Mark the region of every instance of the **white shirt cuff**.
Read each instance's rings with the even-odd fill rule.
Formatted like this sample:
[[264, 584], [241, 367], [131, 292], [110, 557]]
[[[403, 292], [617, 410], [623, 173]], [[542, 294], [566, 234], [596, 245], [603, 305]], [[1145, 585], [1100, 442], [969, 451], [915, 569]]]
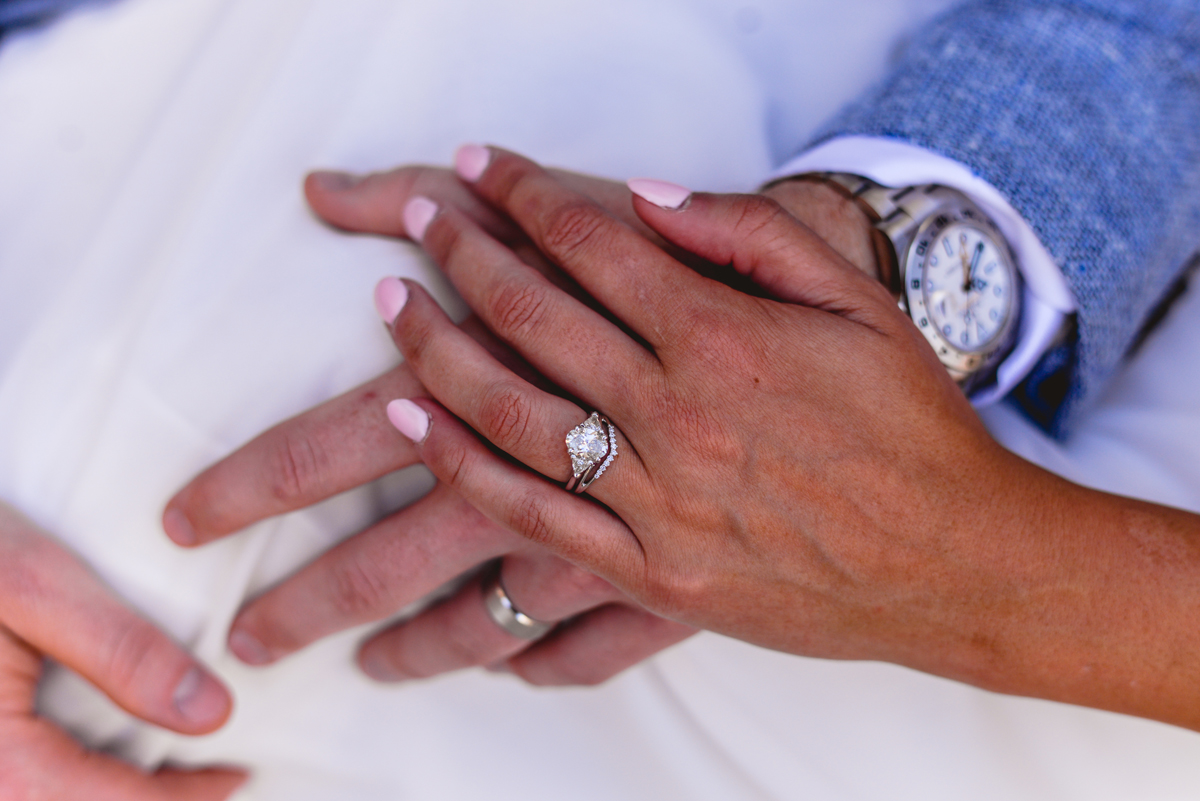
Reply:
[[1008, 393], [1028, 374], [1055, 339], [1067, 317], [1076, 310], [1076, 304], [1064, 277], [1051, 256], [1028, 224], [996, 189], [958, 162], [896, 139], [859, 136], [846, 136], [830, 140], [793, 158], [772, 174], [768, 181], [809, 172], [844, 172], [866, 177], [884, 186], [895, 187], [926, 184], [938, 184], [956, 189], [966, 195], [991, 217], [1009, 242], [1025, 282], [1023, 315], [1016, 346], [998, 367], [995, 383], [977, 389], [970, 399], [978, 408], [993, 403]]

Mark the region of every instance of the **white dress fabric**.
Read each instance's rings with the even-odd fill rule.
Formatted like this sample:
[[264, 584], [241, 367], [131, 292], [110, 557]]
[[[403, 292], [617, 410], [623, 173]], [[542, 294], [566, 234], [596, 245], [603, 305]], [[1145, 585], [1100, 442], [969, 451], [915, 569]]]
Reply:
[[[124, 0], [72, 15], [46, 30], [9, 37], [0, 51], [0, 496], [23, 510], [82, 556], [122, 597], [196, 651], [237, 694], [236, 716], [215, 735], [189, 739], [134, 721], [69, 673], [57, 670], [43, 686], [41, 708], [89, 743], [142, 763], [237, 763], [255, 771], [238, 801], [432, 799], [1193, 799], [1200, 796], [1200, 737], [1168, 726], [1033, 700], [998, 696], [889, 665], [827, 662], [776, 654], [713, 635], [700, 635], [599, 688], [539, 690], [480, 670], [394, 687], [377, 686], [356, 672], [351, 655], [366, 629], [335, 636], [267, 670], [242, 667], [224, 648], [227, 627], [240, 603], [337, 541], [431, 486], [419, 467], [194, 552], [173, 547], [159, 528], [161, 506], [191, 476], [261, 430], [395, 365], [397, 357], [371, 306], [371, 287], [386, 274], [422, 280], [456, 314], [463, 308], [410, 244], [334, 232], [311, 216], [298, 189], [304, 171], [321, 165], [363, 171], [414, 161], [445, 163], [461, 141], [498, 142], [548, 162], [619, 178], [646, 174], [705, 189], [750, 189], [818, 123], [885, 70], [889, 52], [951, 0], [769, 0], [735, 5], [711, 0], [548, 0], [506, 4], [461, 0]], [[1010, 448], [1079, 482], [1199, 510], [1200, 295], [1186, 298], [1064, 448], [1002, 406], [984, 412], [989, 426]]]

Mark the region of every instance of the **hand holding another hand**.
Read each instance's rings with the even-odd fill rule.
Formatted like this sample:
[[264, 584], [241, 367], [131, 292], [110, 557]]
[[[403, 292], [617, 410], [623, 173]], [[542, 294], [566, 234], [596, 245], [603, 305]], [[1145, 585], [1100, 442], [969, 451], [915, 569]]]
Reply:
[[[595, 684], [690, 635], [695, 630], [632, 606], [611, 584], [529, 543], [484, 517], [450, 488], [440, 484], [429, 496], [342, 543], [282, 584], [250, 602], [238, 617], [230, 641], [235, 654], [251, 664], [267, 664], [349, 626], [382, 619], [487, 560], [505, 557], [498, 567], [507, 592], [523, 612], [544, 621], [574, 620], [533, 645], [503, 631], [484, 613], [478, 576], [451, 599], [368, 642], [359, 659], [377, 679], [419, 678], [469, 666], [501, 664], [534, 684]], [[425, 394], [408, 365], [403, 364], [365, 385], [270, 430], [200, 475], [171, 501], [164, 524], [179, 544], [198, 545], [232, 533], [264, 518], [307, 506], [419, 461], [415, 449], [396, 434], [383, 413], [381, 399]], [[309, 177], [305, 189], [313, 209], [332, 224], [350, 230], [404, 238], [402, 211], [410, 197], [421, 195], [458, 208], [545, 277], [586, 302], [591, 302], [573, 281], [556, 268], [514, 222], [472, 193], [452, 171], [427, 167], [408, 167], [360, 179], [323, 172]], [[867, 271], [874, 272], [864, 217], [840, 197], [818, 184], [782, 184], [769, 189]], [[671, 248], [633, 213], [632, 195], [623, 183], [555, 170], [557, 180], [586, 196], [658, 246]], [[461, 327], [492, 355], [535, 384], [540, 379], [527, 364], [471, 317]], [[676, 248], [672, 252], [702, 269], [715, 268]]]
[[[461, 176], [479, 197], [514, 220], [550, 261], [572, 277], [597, 306], [558, 289], [453, 206], [414, 197], [404, 211], [408, 233], [425, 246], [484, 324], [567, 396], [530, 384], [452, 326], [430, 297], [416, 284], [385, 283], [393, 332], [407, 363], [433, 398], [394, 400], [388, 411], [432, 471], [489, 518], [607, 580], [636, 602], [668, 618], [787, 652], [812, 656], [889, 661], [997, 691], [1042, 697], [1200, 727], [1198, 608], [1200, 583], [1197, 516], [1078, 487], [1010, 454], [993, 441], [919, 333], [886, 290], [775, 203], [762, 197], [696, 194], [659, 182], [641, 182], [634, 208], [643, 223], [679, 250], [746, 275], [774, 300], [743, 293], [694, 271], [540, 167], [513, 154], [469, 146]], [[620, 455], [589, 491], [594, 501], [562, 490], [572, 471], [561, 438], [595, 409], [616, 424]]]

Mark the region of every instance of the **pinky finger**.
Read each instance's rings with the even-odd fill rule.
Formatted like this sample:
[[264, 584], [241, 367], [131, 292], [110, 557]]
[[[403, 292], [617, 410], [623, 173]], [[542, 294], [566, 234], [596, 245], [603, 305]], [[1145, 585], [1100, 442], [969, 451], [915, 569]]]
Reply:
[[624, 589], [644, 571], [643, 549], [631, 530], [615, 515], [589, 499], [573, 494], [490, 450], [466, 425], [433, 400], [393, 400], [388, 407], [388, 415], [401, 433], [413, 440], [423, 462], [437, 478], [454, 488], [482, 514], [508, 529]]
[[660, 617], [640, 608], [611, 603], [559, 627], [554, 633], [503, 663], [506, 668], [530, 684], [541, 686], [597, 685], [696, 633], [695, 628]]

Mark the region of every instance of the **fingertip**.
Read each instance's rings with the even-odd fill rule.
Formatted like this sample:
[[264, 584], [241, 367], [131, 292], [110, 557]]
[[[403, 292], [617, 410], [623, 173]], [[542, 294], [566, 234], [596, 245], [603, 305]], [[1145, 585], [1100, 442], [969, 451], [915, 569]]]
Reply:
[[363, 180], [363, 176], [352, 174], [347, 172], [330, 170], [318, 170], [309, 173], [306, 179], [306, 190], [334, 193], [344, 191], [354, 187]]
[[382, 320], [388, 325], [392, 325], [407, 302], [409, 293], [405, 284], [396, 277], [388, 276], [379, 281], [374, 290], [374, 302], [376, 310]]
[[430, 428], [431, 418], [427, 412], [411, 400], [407, 399], [399, 399], [389, 402], [386, 408], [388, 419], [397, 430], [415, 443], [420, 443], [424, 441]]
[[272, 654], [258, 638], [246, 631], [235, 627], [229, 636], [227, 643], [230, 650], [241, 662], [250, 666], [259, 667], [271, 664], [274, 660]]
[[175, 689], [172, 700], [175, 708], [188, 724], [190, 729], [200, 732], [208, 732], [219, 728], [228, 718], [232, 711], [232, 698], [224, 686], [208, 673], [197, 666], [193, 666], [184, 676]]
[[489, 148], [469, 142], [459, 147], [455, 155], [455, 169], [460, 178], [469, 183], [477, 182], [487, 168], [492, 158], [492, 153]]
[[671, 182], [646, 178], [633, 178], [626, 182], [628, 187], [636, 196], [665, 210], [682, 210], [693, 193], [690, 189]]
[[176, 505], [173, 499], [163, 514], [162, 525], [167, 536], [176, 544], [182, 547], [194, 547], [198, 542], [198, 536], [192, 524], [185, 514]]
[[403, 219], [406, 231], [411, 239], [419, 244], [422, 240], [427, 227], [437, 214], [439, 210], [439, 205], [428, 197], [418, 195], [411, 198], [406, 204], [403, 211]]
[[392, 661], [380, 652], [380, 648], [373, 648], [369, 643], [360, 650], [357, 660], [359, 667], [365, 675], [375, 681], [383, 683], [393, 683], [405, 680], [407, 676], [398, 671]]

